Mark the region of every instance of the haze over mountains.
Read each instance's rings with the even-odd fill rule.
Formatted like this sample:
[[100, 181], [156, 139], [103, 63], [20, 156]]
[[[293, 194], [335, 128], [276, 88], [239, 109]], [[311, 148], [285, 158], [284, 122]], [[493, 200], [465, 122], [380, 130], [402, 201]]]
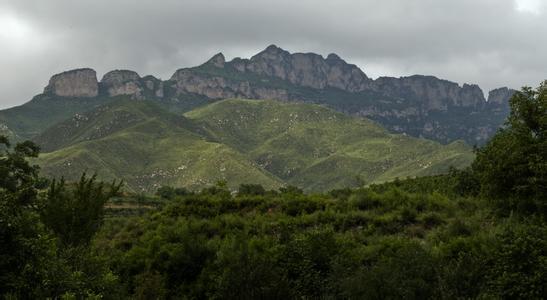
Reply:
[[[46, 173], [53, 176], [64, 175], [75, 179], [83, 170], [100, 171], [103, 178], [124, 178], [134, 190], [153, 190], [162, 184], [183, 185], [197, 188], [227, 178], [231, 183], [254, 182], [273, 188], [286, 184], [294, 184], [309, 190], [321, 190], [352, 185], [357, 175], [368, 182], [384, 181], [403, 176], [416, 176], [446, 172], [450, 166], [464, 167], [473, 159], [470, 147], [456, 141], [463, 140], [470, 145], [484, 143], [501, 125], [508, 113], [508, 100], [514, 91], [505, 87], [489, 91], [488, 101], [478, 85], [456, 83], [430, 76], [418, 75], [398, 78], [384, 77], [373, 80], [355, 65], [347, 63], [335, 54], [329, 54], [326, 58], [314, 53], [290, 53], [272, 44], [249, 59], [236, 58], [227, 62], [221, 52], [200, 66], [178, 69], [169, 80], [161, 80], [150, 75], [142, 77], [131, 70], [116, 70], [106, 73], [99, 82], [96, 72], [89, 68], [71, 70], [52, 76], [44, 91], [26, 104], [0, 112], [0, 133], [16, 139], [33, 139], [41, 145], [44, 152], [39, 161]], [[217, 102], [224, 99], [257, 99], [240, 101], [233, 100]], [[289, 105], [290, 101], [309, 105]], [[376, 121], [382, 128], [362, 117]], [[432, 139], [437, 143], [417, 138]]]

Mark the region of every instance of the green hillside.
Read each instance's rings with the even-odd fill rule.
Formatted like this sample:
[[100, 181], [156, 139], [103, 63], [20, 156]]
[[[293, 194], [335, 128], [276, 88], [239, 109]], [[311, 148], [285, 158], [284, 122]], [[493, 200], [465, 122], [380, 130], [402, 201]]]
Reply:
[[131, 190], [153, 191], [161, 185], [183, 186], [195, 189], [213, 184], [219, 180], [226, 180], [231, 188], [241, 183], [259, 183], [268, 188], [275, 188], [285, 184], [295, 185], [310, 191], [323, 191], [357, 184], [386, 181], [399, 177], [428, 175], [446, 172], [450, 166], [463, 167], [471, 162], [473, 155], [469, 147], [459, 141], [446, 146], [434, 142], [390, 133], [372, 121], [350, 117], [321, 106], [310, 104], [289, 104], [276, 101], [250, 100], [223, 100], [189, 112], [184, 116], [171, 113], [148, 101], [119, 100], [86, 113], [77, 115], [45, 131], [35, 139], [45, 152], [38, 160], [45, 173], [52, 176], [63, 176], [75, 179], [85, 170], [98, 173], [105, 179], [123, 178]]
[[[277, 178], [264, 172], [243, 155], [227, 146], [208, 140], [205, 135], [200, 135], [188, 120], [183, 117], [168, 113], [150, 102], [144, 101], [120, 101], [80, 116], [78, 120], [88, 120], [80, 124], [71, 119], [48, 130], [35, 140], [44, 142], [47, 148], [55, 148], [52, 142], [58, 141], [61, 149], [41, 155], [38, 161], [44, 173], [53, 176], [63, 176], [73, 179], [79, 177], [82, 171], [97, 172], [103, 179], [113, 179], [120, 178], [125, 180], [129, 188], [138, 191], [152, 191], [164, 184], [194, 188], [212, 184], [219, 180], [229, 179], [234, 182], [253, 182], [272, 188], [280, 187], [281, 183]], [[66, 126], [73, 123], [74, 127]]]
[[0, 110], [0, 133], [9, 131], [10, 135], [18, 139], [29, 139], [39, 134], [45, 129], [78, 113], [83, 113], [115, 100], [118, 98], [99, 97], [93, 98], [78, 98], [62, 97], [46, 95], [41, 94], [35, 97], [30, 101], [22, 105], [4, 110]]
[[[81, 97], [64, 97], [47, 94], [39, 94], [30, 101], [26, 103], [16, 107], [0, 110], [0, 134], [8, 136], [13, 140], [35, 139], [47, 129], [70, 118], [75, 118], [76, 122], [78, 116], [91, 111], [109, 103], [131, 99], [130, 95], [112, 97], [106, 96], [101, 96], [89, 98]], [[212, 100], [205, 99], [203, 96], [190, 94], [178, 97], [178, 99], [146, 100], [155, 104], [171, 112], [177, 113], [181, 113], [212, 102]], [[51, 143], [47, 145], [52, 147], [56, 143]]]
[[189, 112], [185, 115], [194, 120], [219, 141], [243, 152], [269, 172], [289, 183], [310, 190], [327, 190], [355, 184], [357, 176], [369, 183], [385, 181], [400, 177], [428, 175], [446, 172], [450, 166], [461, 167], [470, 163], [473, 157], [470, 148], [461, 142], [455, 142], [446, 146], [430, 141], [390, 133], [375, 123], [365, 119], [351, 117], [320, 106], [309, 104], [284, 104], [277, 101], [225, 100]]

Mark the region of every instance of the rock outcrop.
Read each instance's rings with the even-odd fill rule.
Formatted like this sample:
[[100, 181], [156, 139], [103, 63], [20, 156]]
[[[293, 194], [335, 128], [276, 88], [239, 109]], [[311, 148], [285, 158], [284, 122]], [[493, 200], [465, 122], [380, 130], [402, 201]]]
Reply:
[[50, 93], [57, 96], [68, 97], [94, 97], [98, 96], [99, 90], [96, 73], [93, 69], [84, 68], [82, 69], [76, 69], [57, 74], [51, 77], [48, 86], [44, 89], [44, 93]]
[[373, 90], [389, 96], [403, 99], [414, 102], [420, 106], [421, 110], [425, 113], [432, 111], [442, 111], [446, 112], [451, 107], [455, 107], [478, 108], [484, 105], [485, 99], [482, 90], [476, 85], [465, 84], [461, 87], [456, 83], [430, 76], [415, 75], [413, 76], [396, 78], [390, 77], [381, 77], [374, 81], [371, 86]]
[[296, 53], [292, 54], [274, 45], [271, 45], [263, 51], [254, 56], [250, 59], [237, 59], [231, 62], [234, 68], [240, 72], [248, 72], [260, 75], [275, 77], [288, 81], [293, 84], [318, 89], [323, 89], [327, 87], [332, 87], [351, 92], [361, 91], [367, 88], [371, 81], [357, 66], [347, 63], [336, 55], [331, 53], [325, 60], [321, 55], [310, 53]]
[[226, 62], [225, 59], [224, 55], [221, 53], [219, 53], [215, 55], [209, 60], [204, 64], [210, 64], [215, 67], [220, 68], [224, 68], [225, 62]]
[[140, 76], [136, 72], [128, 70], [115, 70], [109, 72], [104, 75], [101, 81], [101, 86], [109, 96], [127, 95], [131, 95], [136, 99], [143, 99], [143, 88], [140, 83]]
[[159, 98], [164, 98], [164, 86], [162, 81], [150, 75], [141, 78], [136, 72], [128, 70], [115, 70], [109, 72], [104, 75], [100, 83], [102, 93], [110, 97], [122, 95], [130, 96], [134, 99], [139, 100]]
[[490, 91], [488, 97], [488, 104], [490, 105], [503, 106], [508, 105], [509, 100], [513, 95], [516, 91], [512, 89], [510, 89], [506, 87], [501, 87], [503, 88], [498, 88]]
[[276, 88], [252, 87], [250, 81], [239, 81], [220, 76], [201, 75], [199, 72], [195, 72], [190, 69], [179, 69], [170, 79], [177, 95], [191, 93], [205, 96], [212, 99], [238, 98], [261, 99], [266, 99], [289, 100], [288, 91]]

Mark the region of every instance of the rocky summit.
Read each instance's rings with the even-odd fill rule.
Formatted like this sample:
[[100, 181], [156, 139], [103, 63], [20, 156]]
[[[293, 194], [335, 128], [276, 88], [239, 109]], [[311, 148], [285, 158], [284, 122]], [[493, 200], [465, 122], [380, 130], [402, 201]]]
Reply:
[[52, 76], [47, 87], [44, 89], [44, 93], [51, 93], [59, 96], [68, 97], [96, 97], [99, 91], [96, 72], [89, 68], [83, 68], [65, 72]]
[[376, 121], [394, 132], [432, 139], [445, 143], [461, 139], [470, 144], [483, 144], [503, 123], [509, 111], [508, 100], [515, 91], [505, 87], [490, 91], [487, 100], [480, 87], [474, 84], [460, 84], [432, 76], [415, 75], [406, 77], [383, 77], [373, 80], [355, 65], [348, 63], [333, 52], [325, 57], [314, 53], [291, 53], [273, 44], [249, 59], [237, 58], [227, 62], [222, 52], [217, 54], [200, 66], [179, 69], [167, 80], [163, 81], [150, 75], [143, 77], [131, 70], [116, 70], [107, 72], [98, 83], [95, 71], [91, 69], [79, 69], [65, 72], [53, 76], [43, 95], [80, 98], [128, 96], [136, 100], [153, 100], [170, 103], [173, 109], [186, 110], [214, 101], [227, 98], [270, 99], [285, 101], [308, 102], [322, 104], [350, 115], [366, 117]]

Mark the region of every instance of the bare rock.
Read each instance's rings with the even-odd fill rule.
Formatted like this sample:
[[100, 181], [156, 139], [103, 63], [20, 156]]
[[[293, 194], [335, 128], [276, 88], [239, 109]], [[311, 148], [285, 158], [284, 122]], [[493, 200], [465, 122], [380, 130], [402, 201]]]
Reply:
[[386, 95], [403, 99], [407, 101], [415, 100], [424, 112], [437, 111], [446, 111], [452, 106], [456, 107], [477, 108], [481, 107], [485, 101], [482, 91], [477, 85], [473, 85], [465, 84], [461, 87], [456, 83], [430, 76], [415, 75], [413, 76], [396, 78], [390, 77], [381, 77], [375, 80], [371, 87], [374, 90]]
[[101, 85], [106, 91], [109, 96], [130, 95], [136, 99], [143, 99], [143, 88], [140, 82], [140, 76], [136, 72], [128, 70], [116, 70], [108, 72], [104, 75], [101, 81]]
[[217, 53], [217, 54], [213, 56], [210, 60], [205, 63], [206, 64], [208, 64], [218, 68], [224, 68], [225, 62], [225, 58], [223, 54], [221, 53]]
[[503, 88], [498, 88], [490, 91], [488, 97], [488, 104], [495, 105], [507, 105], [510, 99], [516, 91], [512, 89], [510, 89], [506, 87], [501, 87]]
[[57, 74], [51, 77], [48, 86], [44, 89], [44, 93], [50, 93], [58, 96], [69, 97], [97, 97], [99, 89], [95, 70], [88, 68], [84, 68], [82, 69], [76, 69]]

